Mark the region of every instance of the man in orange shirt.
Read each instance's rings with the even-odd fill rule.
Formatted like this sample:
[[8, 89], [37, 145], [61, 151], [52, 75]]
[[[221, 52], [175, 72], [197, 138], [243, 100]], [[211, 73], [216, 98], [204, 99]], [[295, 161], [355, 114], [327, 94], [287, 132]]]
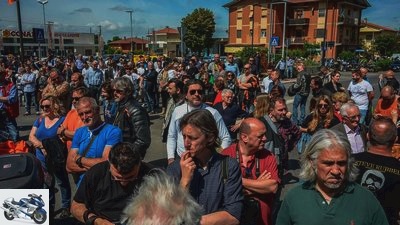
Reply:
[[90, 97], [89, 92], [87, 88], [83, 86], [84, 87], [79, 87], [74, 89], [72, 92], [72, 102], [73, 106], [66, 116], [66, 117], [63, 123], [58, 129], [57, 133], [65, 140], [67, 145], [67, 149], [70, 150], [72, 143], [72, 139], [77, 129], [83, 126], [83, 123], [78, 114], [76, 109], [76, 105], [81, 97]]
[[397, 102], [397, 97], [396, 97], [394, 88], [391, 86], [386, 86], [382, 88], [381, 92], [381, 96], [377, 103], [377, 104], [375, 108], [374, 115], [376, 117], [381, 116], [391, 118], [394, 123], [396, 124], [399, 116]]

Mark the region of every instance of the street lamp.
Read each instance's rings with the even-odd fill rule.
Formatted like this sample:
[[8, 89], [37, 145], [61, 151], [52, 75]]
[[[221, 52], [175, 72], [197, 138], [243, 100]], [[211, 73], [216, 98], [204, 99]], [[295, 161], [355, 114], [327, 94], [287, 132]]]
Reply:
[[132, 16], [133, 10], [126, 10], [124, 11], [130, 14], [130, 29], [131, 43], [130, 41], [131, 47], [131, 52], [133, 52], [133, 37], [132, 22]]
[[[43, 20], [44, 32], [44, 36], [45, 36], [46, 36], [46, 25], [45, 20], [46, 22], [45, 11], [45, 4], [49, 3], [48, 2], [48, 0], [38, 0], [36, 1], [42, 5], [43, 15]], [[39, 58], [41, 54], [40, 53], [41, 51], [40, 46], [40, 42], [39, 45]], [[46, 42], [46, 38], [44, 37], [44, 45], [47, 43]], [[45, 50], [45, 46], [44, 47], [44, 51]]]

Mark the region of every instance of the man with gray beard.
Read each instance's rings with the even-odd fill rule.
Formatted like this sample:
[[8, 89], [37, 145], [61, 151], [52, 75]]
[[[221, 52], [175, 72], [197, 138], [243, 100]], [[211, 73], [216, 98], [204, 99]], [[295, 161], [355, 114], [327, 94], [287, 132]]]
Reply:
[[301, 164], [302, 169], [300, 175], [305, 182], [294, 188], [287, 193], [282, 203], [278, 216], [276, 225], [287, 225], [294, 224], [298, 225], [343, 224], [355, 225], [359, 224], [370, 225], [387, 225], [388, 223], [384, 211], [377, 200], [372, 193], [354, 182], [357, 175], [355, 166], [351, 159], [350, 144], [346, 138], [328, 129], [322, 129], [313, 135], [304, 152], [302, 153]]

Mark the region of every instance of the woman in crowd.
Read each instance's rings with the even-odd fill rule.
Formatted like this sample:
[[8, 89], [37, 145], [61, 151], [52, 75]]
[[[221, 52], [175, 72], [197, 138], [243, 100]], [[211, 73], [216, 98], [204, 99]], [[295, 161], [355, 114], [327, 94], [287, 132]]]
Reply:
[[45, 188], [49, 188], [50, 196], [50, 216], [53, 216], [55, 204], [55, 185], [54, 178], [55, 178], [61, 190], [62, 202], [62, 208], [60, 217], [69, 217], [69, 210], [71, 202], [71, 190], [67, 172], [66, 173], [65, 165], [57, 167], [52, 162], [53, 158], [51, 156], [55, 150], [56, 145], [45, 149], [44, 145], [46, 140], [59, 138], [57, 135], [57, 130], [65, 119], [64, 114], [64, 110], [61, 104], [57, 98], [53, 96], [46, 96], [40, 100], [41, 115], [34, 123], [29, 136], [29, 140], [36, 148], [36, 156], [41, 163], [45, 174]]
[[341, 123], [342, 121], [342, 116], [340, 113], [340, 109], [343, 104], [347, 103], [349, 99], [348, 95], [344, 92], [337, 92], [332, 95], [332, 102], [334, 110], [334, 115], [338, 118]]
[[323, 95], [316, 99], [316, 105], [314, 109], [305, 119], [303, 123], [300, 127], [300, 129], [303, 133], [302, 137], [298, 146], [298, 151], [301, 153], [304, 149], [306, 144], [314, 133], [322, 129], [328, 129], [334, 126], [340, 122], [338, 118], [334, 115], [334, 111], [331, 100], [330, 100], [329, 96]]
[[103, 83], [101, 87], [101, 96], [103, 99], [104, 120], [106, 123], [113, 124], [116, 115], [117, 109], [117, 105], [115, 101], [114, 102], [114, 97], [113, 90], [111, 85], [111, 81], [106, 81], [108, 82]]
[[331, 76], [331, 80], [330, 82], [325, 84], [323, 88], [331, 93], [330, 96], [335, 93], [338, 92], [344, 92], [345, 90], [341, 83], [340, 84], [340, 79], [341, 75], [339, 71], [336, 70], [332, 72]]

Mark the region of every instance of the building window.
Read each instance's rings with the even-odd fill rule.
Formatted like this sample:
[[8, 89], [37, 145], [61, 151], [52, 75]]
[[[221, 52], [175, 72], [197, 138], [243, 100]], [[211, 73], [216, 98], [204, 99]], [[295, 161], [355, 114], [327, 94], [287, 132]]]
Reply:
[[238, 10], [237, 15], [237, 19], [242, 19], [242, 12], [241, 11], [239, 12]]
[[63, 42], [64, 40], [64, 44], [74, 44], [74, 40], [72, 39], [64, 39]]
[[261, 29], [261, 37], [264, 38], [265, 38], [267, 33], [266, 29]]
[[323, 38], [324, 36], [325, 30], [323, 29], [316, 29], [315, 32], [315, 37], [318, 38]]
[[326, 9], [324, 8], [320, 9], [319, 8], [318, 15], [320, 17], [325, 17], [325, 15]]
[[295, 12], [295, 19], [299, 19], [303, 18], [303, 9], [296, 9]]
[[60, 39], [54, 39], [54, 43], [57, 44], [61, 43], [60, 42]]
[[242, 30], [237, 30], [237, 38], [242, 38]]
[[262, 18], [266, 18], [268, 15], [268, 10], [266, 9], [262, 9]]
[[367, 34], [366, 36], [366, 40], [372, 40], [373, 37], [372, 34]]

